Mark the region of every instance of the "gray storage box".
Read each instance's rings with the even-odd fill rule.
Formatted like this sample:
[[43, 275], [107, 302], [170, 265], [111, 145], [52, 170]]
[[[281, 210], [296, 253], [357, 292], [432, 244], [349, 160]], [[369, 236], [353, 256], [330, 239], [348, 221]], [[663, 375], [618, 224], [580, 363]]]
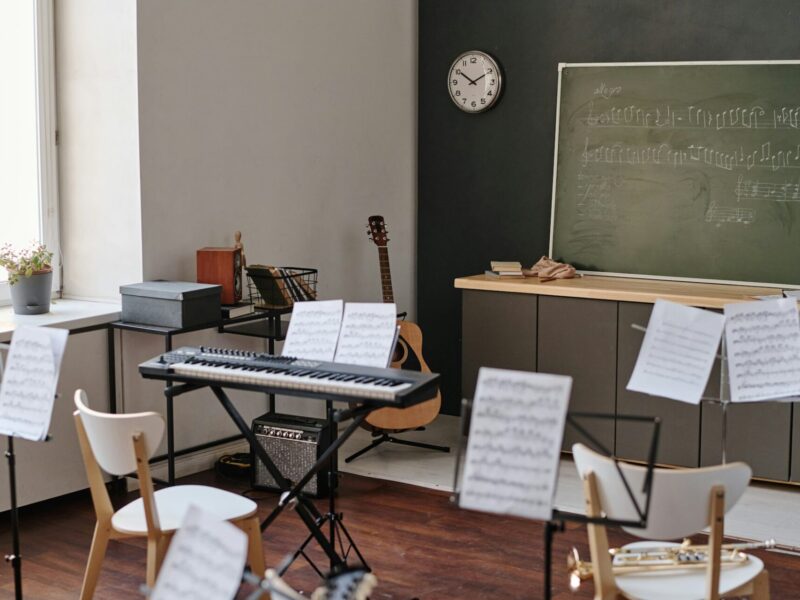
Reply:
[[126, 322], [167, 327], [183, 328], [206, 324], [211, 325], [221, 320], [221, 294], [222, 286], [178, 281], [151, 281], [121, 286], [122, 303], [121, 320]]

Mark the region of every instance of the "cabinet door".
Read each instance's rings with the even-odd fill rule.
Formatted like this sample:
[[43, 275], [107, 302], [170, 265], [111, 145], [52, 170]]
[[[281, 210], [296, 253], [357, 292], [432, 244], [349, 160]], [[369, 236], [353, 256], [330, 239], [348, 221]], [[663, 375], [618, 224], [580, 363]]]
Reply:
[[[574, 378], [569, 408], [570, 412], [593, 412], [615, 414], [617, 339], [617, 302], [545, 296], [540, 296], [539, 306], [538, 372], [569, 375]], [[584, 420], [583, 424], [611, 451], [614, 447], [614, 422], [602, 420]], [[563, 449], [569, 450], [574, 442], [588, 443], [583, 437], [567, 424], [564, 436]]]
[[463, 290], [462, 295], [462, 395], [467, 398], [473, 398], [479, 367], [484, 366], [532, 371], [536, 371], [537, 307], [537, 295]]
[[[750, 465], [756, 477], [784, 481], [789, 479], [790, 440], [792, 423], [791, 404], [775, 402], [758, 402], [760, 403], [733, 404], [728, 407], [726, 446], [726, 458], [728, 462], [740, 460]], [[702, 422], [701, 465], [717, 464], [721, 463], [722, 424], [723, 420], [722, 409], [719, 405], [703, 406]]]
[[[617, 414], [660, 417], [662, 421], [656, 460], [660, 464], [694, 467], [699, 464], [701, 407], [668, 399], [631, 391], [626, 389], [640, 351], [644, 333], [631, 327], [632, 324], [647, 326], [654, 305], [641, 303], [619, 302], [617, 404]], [[616, 450], [619, 457], [637, 460], [647, 460], [651, 440], [652, 426], [647, 424], [617, 421]], [[718, 390], [718, 364], [717, 362], [704, 395], [710, 396]]]

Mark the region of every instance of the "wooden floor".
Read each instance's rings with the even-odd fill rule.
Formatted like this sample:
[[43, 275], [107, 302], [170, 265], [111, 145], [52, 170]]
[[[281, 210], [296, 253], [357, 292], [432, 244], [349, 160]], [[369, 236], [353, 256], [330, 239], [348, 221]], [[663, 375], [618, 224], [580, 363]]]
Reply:
[[[372, 600], [422, 600], [490, 598], [500, 600], [542, 598], [542, 525], [537, 523], [464, 511], [455, 508], [444, 493], [395, 483], [344, 474], [338, 506], [345, 514], [345, 523], [380, 580]], [[77, 599], [94, 521], [89, 495], [81, 493], [25, 508], [22, 512], [23, 574], [26, 600]], [[95, 598], [134, 600], [145, 573], [145, 545], [138, 540], [111, 542]], [[577, 594], [569, 592], [564, 558], [573, 544], [586, 556], [585, 528], [573, 526], [556, 537], [553, 597], [561, 600], [592, 597], [592, 585], [588, 581]], [[286, 511], [264, 535], [267, 565], [274, 566], [303, 540], [306, 531], [298, 516]], [[756, 552], [770, 569], [773, 599], [800, 598], [800, 558], [771, 552]], [[296, 588], [309, 592], [319, 583], [311, 568], [298, 562], [286, 577]], [[204, 483], [244, 492], [246, 484], [221, 478], [209, 472], [181, 480], [185, 483]], [[0, 599], [13, 598], [12, 572], [8, 565], [0, 562]], [[8, 512], [0, 519], [0, 554], [10, 550]], [[254, 491], [263, 516], [276, 504], [276, 495]], [[617, 545], [631, 539], [620, 533], [612, 533], [611, 542]]]

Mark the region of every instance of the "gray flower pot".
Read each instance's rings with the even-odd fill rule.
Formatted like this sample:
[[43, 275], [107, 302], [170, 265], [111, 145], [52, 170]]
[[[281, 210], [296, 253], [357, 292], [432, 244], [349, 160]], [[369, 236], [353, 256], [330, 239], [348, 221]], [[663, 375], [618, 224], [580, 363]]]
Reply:
[[15, 284], [10, 286], [11, 297], [14, 313], [21, 315], [30, 315], [43, 314], [49, 312], [50, 304], [53, 272], [51, 271], [46, 273], [36, 274], [27, 277], [21, 276]]

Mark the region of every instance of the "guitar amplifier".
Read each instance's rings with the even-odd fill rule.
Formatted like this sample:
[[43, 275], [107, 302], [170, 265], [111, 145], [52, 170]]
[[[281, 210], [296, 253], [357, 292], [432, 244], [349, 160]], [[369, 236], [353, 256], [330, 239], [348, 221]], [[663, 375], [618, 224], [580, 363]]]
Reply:
[[[330, 430], [326, 421], [312, 418], [272, 413], [268, 413], [255, 419], [251, 425], [256, 438], [269, 455], [282, 474], [294, 484], [302, 478], [330, 445]], [[274, 479], [260, 460], [253, 455], [252, 488], [281, 491]], [[302, 490], [305, 494], [319, 498], [327, 495], [329, 490], [328, 479], [328, 469], [324, 468], [311, 479]]]

